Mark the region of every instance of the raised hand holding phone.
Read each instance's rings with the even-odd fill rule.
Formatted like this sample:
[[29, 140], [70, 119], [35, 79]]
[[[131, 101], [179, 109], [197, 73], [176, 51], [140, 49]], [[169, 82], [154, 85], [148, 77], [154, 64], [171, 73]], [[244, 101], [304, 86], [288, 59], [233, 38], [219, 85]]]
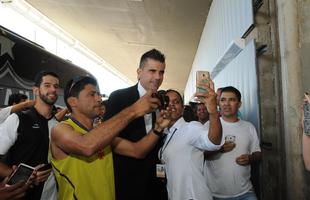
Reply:
[[195, 95], [199, 100], [200, 102], [204, 103], [207, 108], [209, 114], [213, 114], [217, 113], [217, 101], [216, 96], [217, 96], [215, 91], [214, 90], [214, 84], [212, 80], [210, 79], [207, 84], [206, 82], [203, 86], [206, 90], [208, 92], [196, 93]]

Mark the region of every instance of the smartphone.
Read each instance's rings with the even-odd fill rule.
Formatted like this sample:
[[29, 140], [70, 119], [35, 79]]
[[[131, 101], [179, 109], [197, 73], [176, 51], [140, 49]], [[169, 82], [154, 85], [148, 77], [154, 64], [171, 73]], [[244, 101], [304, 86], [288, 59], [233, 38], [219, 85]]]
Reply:
[[225, 141], [228, 142], [233, 142], [234, 144], [235, 140], [235, 136], [231, 135], [227, 135], [226, 137], [225, 135]]
[[28, 182], [34, 170], [35, 170], [34, 167], [32, 167], [23, 163], [20, 163], [17, 168], [11, 175], [7, 183], [9, 185], [13, 185], [19, 182], [23, 181]]
[[52, 168], [52, 166], [49, 162], [48, 164], [46, 164], [40, 168], [37, 169], [37, 171], [44, 171]]
[[304, 127], [304, 133], [309, 136], [310, 136], [310, 97], [308, 93], [306, 92], [304, 93], [306, 101], [304, 103], [303, 107], [304, 115], [304, 119], [303, 123]]
[[209, 92], [204, 88], [200, 86], [203, 85], [207, 83], [211, 80], [210, 75], [211, 74], [207, 71], [197, 71], [196, 74], [196, 92], [199, 93], [205, 93]]

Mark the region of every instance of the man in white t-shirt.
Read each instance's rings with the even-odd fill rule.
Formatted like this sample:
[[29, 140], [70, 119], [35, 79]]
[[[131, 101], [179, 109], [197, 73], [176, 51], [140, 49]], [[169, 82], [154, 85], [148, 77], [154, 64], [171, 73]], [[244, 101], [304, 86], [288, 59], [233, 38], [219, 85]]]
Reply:
[[215, 200], [229, 199], [256, 200], [257, 198], [253, 190], [253, 187], [250, 180], [251, 172], [251, 164], [260, 160], [261, 158], [261, 150], [259, 144], [259, 142], [255, 128], [251, 123], [238, 119], [238, 110], [241, 105], [241, 94], [235, 87], [230, 86], [222, 89], [219, 104], [221, 111], [221, 120], [225, 142], [220, 151], [213, 153], [207, 152], [205, 153], [206, 159], [205, 172], [206, 180]]

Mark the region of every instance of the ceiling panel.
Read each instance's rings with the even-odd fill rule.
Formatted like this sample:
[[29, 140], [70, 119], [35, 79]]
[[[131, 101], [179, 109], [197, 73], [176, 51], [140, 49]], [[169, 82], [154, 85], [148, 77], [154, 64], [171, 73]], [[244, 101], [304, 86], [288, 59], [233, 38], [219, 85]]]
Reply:
[[140, 57], [144, 52], [156, 47], [165, 54], [167, 67], [163, 84], [162, 89], [174, 88], [182, 92], [184, 90], [187, 79], [207, 16], [211, 1], [212, 0], [106, 0], [25, 0], [81, 42], [91, 50], [101, 57], [134, 82], [136, 82], [136, 71]]

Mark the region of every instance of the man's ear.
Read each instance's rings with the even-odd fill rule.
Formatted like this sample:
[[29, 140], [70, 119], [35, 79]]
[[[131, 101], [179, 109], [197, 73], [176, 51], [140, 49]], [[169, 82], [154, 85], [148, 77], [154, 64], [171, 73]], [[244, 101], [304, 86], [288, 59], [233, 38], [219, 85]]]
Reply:
[[39, 88], [35, 86], [32, 87], [33, 93], [36, 97], [37, 96], [39, 95]]
[[239, 109], [241, 107], [242, 103], [240, 100], [238, 107]]
[[137, 79], [139, 80], [140, 79], [140, 75], [142, 70], [143, 69], [139, 67], [137, 70]]
[[67, 100], [67, 101], [71, 108], [76, 107], [77, 103], [77, 98], [73, 97], [69, 97]]

